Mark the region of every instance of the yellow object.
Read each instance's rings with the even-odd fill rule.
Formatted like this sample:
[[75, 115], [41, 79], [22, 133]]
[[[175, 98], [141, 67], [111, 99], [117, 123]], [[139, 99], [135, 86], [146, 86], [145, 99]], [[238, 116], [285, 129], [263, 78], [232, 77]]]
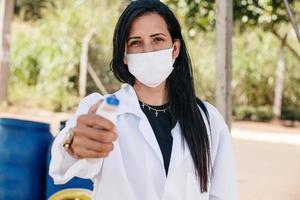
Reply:
[[73, 188], [71, 189], [65, 189], [57, 192], [50, 196], [48, 200], [92, 200], [92, 191], [85, 189], [77, 189]]
[[67, 134], [63, 143], [63, 147], [65, 148], [69, 148], [73, 140], [74, 134], [73, 130], [71, 128], [67, 133]]

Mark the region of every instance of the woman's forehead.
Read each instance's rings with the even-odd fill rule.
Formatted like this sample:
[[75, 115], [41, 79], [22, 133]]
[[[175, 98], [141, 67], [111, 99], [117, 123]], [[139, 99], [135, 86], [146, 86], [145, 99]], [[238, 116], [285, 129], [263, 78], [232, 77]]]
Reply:
[[166, 35], [166, 36], [170, 36], [167, 26], [166, 22], [165, 22], [164, 18], [159, 15], [155, 13], [149, 13], [144, 15], [143, 15], [134, 20], [131, 26], [129, 33], [129, 37], [137, 37], [150, 36], [155, 34], [162, 33]]

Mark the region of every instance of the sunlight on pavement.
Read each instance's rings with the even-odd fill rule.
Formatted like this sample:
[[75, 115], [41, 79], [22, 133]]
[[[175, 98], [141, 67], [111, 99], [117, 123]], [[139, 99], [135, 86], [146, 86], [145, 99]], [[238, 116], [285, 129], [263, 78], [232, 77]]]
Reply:
[[249, 140], [254, 141], [258, 141], [276, 143], [291, 144], [296, 145], [300, 145], [300, 133], [298, 134], [287, 133], [285, 132], [280, 133], [266, 132], [262, 131], [256, 132], [258, 131], [245, 130], [238, 128], [234, 128], [231, 130], [232, 136], [233, 138], [238, 139]]

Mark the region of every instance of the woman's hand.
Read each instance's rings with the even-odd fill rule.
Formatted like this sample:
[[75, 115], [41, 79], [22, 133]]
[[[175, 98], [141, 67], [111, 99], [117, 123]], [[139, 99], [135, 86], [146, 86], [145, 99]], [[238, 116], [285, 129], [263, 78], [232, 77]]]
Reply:
[[113, 141], [117, 139], [116, 130], [114, 124], [110, 121], [102, 117], [95, 114], [97, 109], [102, 102], [102, 99], [90, 108], [88, 114], [80, 115], [77, 120], [77, 125], [73, 129], [73, 133], [74, 133], [72, 142], [70, 146], [70, 150], [73, 155], [78, 158], [100, 158], [108, 156], [109, 152], [113, 150]]

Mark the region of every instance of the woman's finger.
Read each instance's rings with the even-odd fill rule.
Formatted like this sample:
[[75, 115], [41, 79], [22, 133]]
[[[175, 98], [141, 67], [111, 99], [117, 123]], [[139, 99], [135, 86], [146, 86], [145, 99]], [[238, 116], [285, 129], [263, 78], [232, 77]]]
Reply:
[[106, 157], [110, 154], [106, 153], [100, 153], [96, 151], [94, 151], [87, 149], [78, 147], [78, 148], [73, 149], [73, 153], [75, 156], [76, 157], [80, 159], [83, 158], [99, 158]]
[[95, 151], [99, 153], [107, 153], [113, 150], [113, 143], [103, 143], [93, 140], [90, 139], [86, 137], [80, 136], [78, 136], [73, 139], [76, 141], [73, 141], [73, 148], [77, 148], [78, 147], [90, 150]]
[[77, 124], [83, 124], [90, 127], [95, 127], [107, 130], [109, 131], [114, 129], [114, 124], [109, 120], [95, 114], [89, 113], [91, 114], [86, 114], [79, 116], [77, 120]]
[[105, 130], [96, 128], [94, 128], [83, 125], [78, 124], [73, 130], [74, 134], [74, 138], [76, 136], [84, 136], [90, 139], [103, 143], [110, 143], [116, 140], [117, 138], [117, 136], [115, 132]]

